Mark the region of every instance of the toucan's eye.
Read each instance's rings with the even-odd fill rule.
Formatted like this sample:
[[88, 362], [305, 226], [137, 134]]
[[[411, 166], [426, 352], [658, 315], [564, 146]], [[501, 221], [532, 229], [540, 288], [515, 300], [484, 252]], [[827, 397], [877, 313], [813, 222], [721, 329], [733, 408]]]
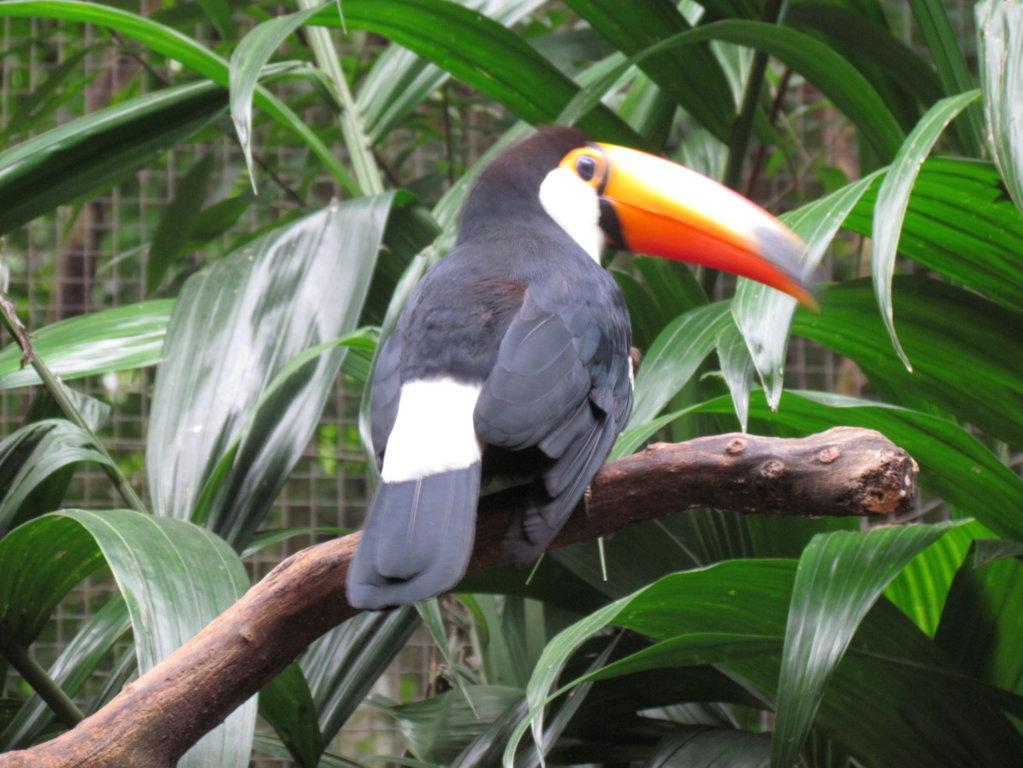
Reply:
[[597, 169], [597, 165], [595, 159], [588, 155], [583, 155], [578, 158], [576, 165], [576, 170], [579, 177], [585, 181], [589, 181], [593, 179]]

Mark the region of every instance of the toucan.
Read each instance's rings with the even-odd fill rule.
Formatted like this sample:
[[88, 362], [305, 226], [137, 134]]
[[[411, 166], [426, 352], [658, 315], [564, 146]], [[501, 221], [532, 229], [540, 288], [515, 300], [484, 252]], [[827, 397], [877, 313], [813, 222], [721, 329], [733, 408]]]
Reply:
[[575, 127], [546, 127], [500, 154], [481, 173], [463, 205], [455, 247], [417, 284], [393, 332], [380, 347], [371, 381], [371, 432], [381, 476], [346, 583], [350, 605], [373, 610], [415, 602], [449, 591], [463, 577], [472, 551], [481, 478], [513, 469], [529, 477], [529, 505], [507, 534], [506, 545], [519, 564], [533, 559], [549, 545], [576, 506], [629, 418], [634, 386], [629, 315], [619, 287], [600, 262], [604, 245], [699, 264], [752, 278], [811, 304], [813, 300], [799, 268], [803, 242], [777, 219], [731, 190], [689, 169], [635, 149], [591, 141]]

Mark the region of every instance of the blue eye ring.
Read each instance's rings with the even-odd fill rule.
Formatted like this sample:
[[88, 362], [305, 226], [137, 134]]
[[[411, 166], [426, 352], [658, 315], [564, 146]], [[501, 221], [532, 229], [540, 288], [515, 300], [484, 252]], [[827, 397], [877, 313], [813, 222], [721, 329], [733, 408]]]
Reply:
[[576, 162], [576, 171], [578, 176], [585, 181], [591, 181], [595, 176], [597, 169], [597, 165], [596, 161], [592, 156], [586, 155], [581, 155]]

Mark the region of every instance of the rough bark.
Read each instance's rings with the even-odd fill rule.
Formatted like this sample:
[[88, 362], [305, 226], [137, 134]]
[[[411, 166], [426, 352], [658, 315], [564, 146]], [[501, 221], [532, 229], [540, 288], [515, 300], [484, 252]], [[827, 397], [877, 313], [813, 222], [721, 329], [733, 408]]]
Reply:
[[[187, 749], [254, 693], [316, 638], [358, 612], [346, 603], [343, 583], [359, 537], [358, 533], [305, 549], [281, 563], [241, 599], [184, 646], [124, 690], [106, 706], [63, 735], [31, 749], [0, 755], [0, 768], [171, 768]], [[864, 429], [838, 428], [802, 439], [784, 439], [735, 434], [702, 438], [684, 443], [653, 445], [640, 453], [605, 465], [592, 482], [586, 505], [581, 505], [553, 544], [553, 549], [609, 534], [625, 526], [684, 509], [710, 507], [741, 512], [794, 516], [891, 514], [907, 510], [915, 489], [916, 462], [881, 434]], [[509, 562], [500, 543], [512, 517], [521, 509], [522, 495], [511, 489], [482, 501], [470, 573]]]

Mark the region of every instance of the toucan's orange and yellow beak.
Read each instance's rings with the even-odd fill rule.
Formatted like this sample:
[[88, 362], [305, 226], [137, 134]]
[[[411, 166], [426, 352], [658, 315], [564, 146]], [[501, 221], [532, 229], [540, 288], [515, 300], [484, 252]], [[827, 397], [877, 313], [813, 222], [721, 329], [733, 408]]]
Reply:
[[732, 190], [700, 174], [662, 158], [625, 147], [594, 142], [568, 153], [560, 164], [596, 188], [602, 204], [612, 207], [623, 246], [630, 251], [698, 264], [756, 280], [791, 295], [804, 305], [817, 308], [801, 270], [800, 260], [805, 247], [800, 238], [773, 216]]

